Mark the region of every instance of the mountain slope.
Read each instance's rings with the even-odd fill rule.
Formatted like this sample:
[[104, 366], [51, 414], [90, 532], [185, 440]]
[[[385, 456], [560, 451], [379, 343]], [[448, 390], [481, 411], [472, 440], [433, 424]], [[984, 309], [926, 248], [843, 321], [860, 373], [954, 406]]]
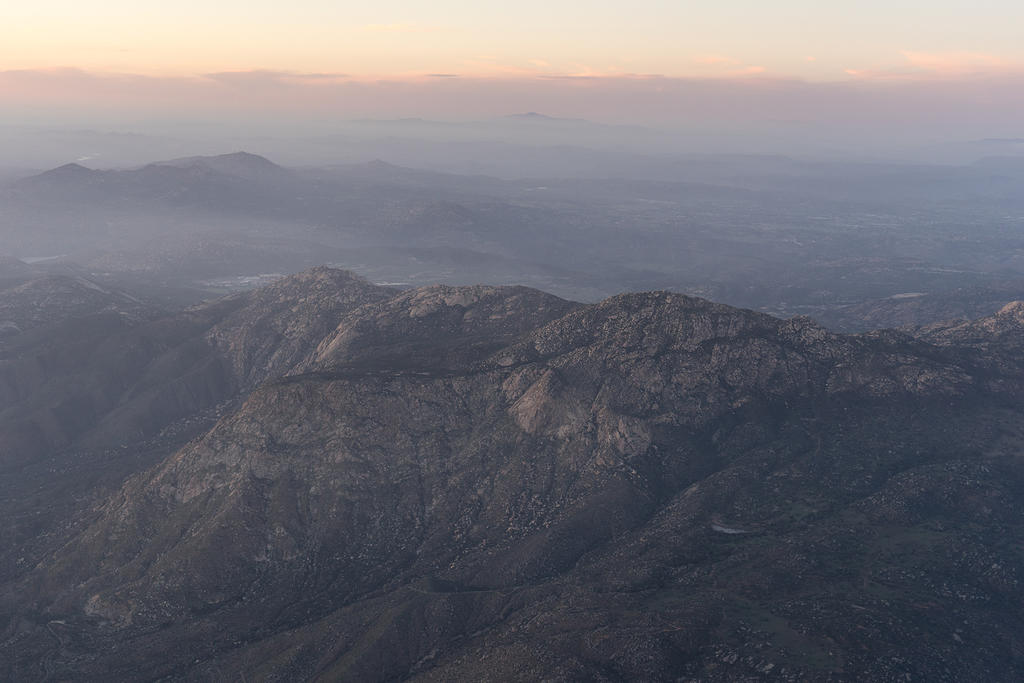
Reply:
[[143, 306], [136, 298], [77, 278], [48, 278], [0, 293], [0, 310], [20, 315], [20, 332], [4, 339], [0, 351], [0, 515], [7, 521], [0, 529], [0, 581], [26, 572], [46, 551], [53, 534], [77, 522], [76, 514], [118, 488], [128, 476], [158, 462], [212, 425], [218, 416], [269, 375], [280, 375], [309, 354], [349, 309], [396, 294], [341, 271], [318, 269], [279, 281], [263, 290], [239, 294], [172, 314]]
[[55, 324], [67, 319], [87, 316], [106, 311], [132, 318], [153, 317], [157, 312], [152, 307], [127, 293], [109, 289], [97, 283], [82, 277], [56, 275], [34, 278], [23, 284], [7, 289], [0, 289], [0, 345], [4, 339], [36, 327]]
[[[84, 434], [109, 432], [103, 443], [117, 443], [134, 436], [151, 434], [173, 420], [225, 400], [265, 378], [283, 373], [306, 356], [347, 310], [395, 294], [339, 270], [317, 269], [282, 280], [262, 290], [240, 294], [171, 315], [159, 316], [151, 310], [132, 316], [111, 308], [110, 298], [142, 308], [124, 295], [104, 295], [99, 286], [65, 278], [40, 281], [3, 293], [0, 310], [25, 313], [18, 320], [50, 315], [53, 323], [12, 338], [0, 357], [0, 416], [16, 428], [6, 431], [6, 435], [36, 433], [46, 436], [35, 445], [0, 438], [0, 460], [32, 458], [43, 449], [61, 448]], [[91, 314], [81, 306], [86, 296], [101, 299]], [[68, 407], [66, 418], [54, 415], [54, 405]], [[63, 306], [49, 315], [46, 301]], [[83, 314], [69, 317], [58, 314], [67, 309]], [[59, 430], [42, 424], [56, 421]]]
[[[151, 470], [135, 476], [5, 598], [40, 611], [8, 636], [3, 651], [13, 673], [25, 672], [42, 656], [51, 673], [89, 679], [223, 676], [224, 670], [255, 678], [345, 680], [420, 678], [427, 680], [642, 679], [775, 677], [781, 680], [1009, 680], [1024, 673], [1019, 615], [1024, 471], [1017, 457], [1024, 434], [1024, 367], [999, 347], [936, 345], [893, 332], [841, 337], [800, 318], [785, 321], [684, 296], [660, 293], [624, 295], [583, 307], [523, 288], [438, 288], [415, 290], [350, 309], [330, 325], [302, 324], [302, 305], [289, 304], [300, 333], [278, 328], [273, 345], [248, 342], [265, 325], [260, 315], [247, 316], [220, 347], [242, 367], [273, 368], [250, 379], [290, 373], [262, 384], [237, 411]], [[291, 340], [322, 338], [302, 360], [287, 351]], [[263, 293], [268, 312], [280, 298]]]

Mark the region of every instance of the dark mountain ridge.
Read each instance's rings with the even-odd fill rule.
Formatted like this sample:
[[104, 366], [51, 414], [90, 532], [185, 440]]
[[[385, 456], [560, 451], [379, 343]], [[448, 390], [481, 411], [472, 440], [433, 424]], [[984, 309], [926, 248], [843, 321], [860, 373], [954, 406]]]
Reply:
[[[83, 680], [240, 677], [297, 680], [628, 680], [1011, 680], [1024, 674], [1020, 577], [1024, 575], [1024, 471], [1018, 455], [1024, 442], [1024, 370], [1018, 350], [1024, 331], [1020, 302], [984, 320], [909, 333], [834, 334], [805, 318], [781, 319], [672, 293], [624, 294], [587, 307], [522, 287], [431, 287], [399, 292], [370, 285], [342, 272], [319, 269], [248, 294], [213, 302], [163, 322], [167, 331], [196, 320], [186, 337], [205, 350], [148, 364], [147, 378], [182, 376], [182, 358], [214, 358], [240, 402], [188, 444], [129, 477], [122, 487], [53, 536], [3, 587], [5, 625], [0, 660], [11, 678], [73, 677]], [[201, 359], [196, 376], [216, 377]]]

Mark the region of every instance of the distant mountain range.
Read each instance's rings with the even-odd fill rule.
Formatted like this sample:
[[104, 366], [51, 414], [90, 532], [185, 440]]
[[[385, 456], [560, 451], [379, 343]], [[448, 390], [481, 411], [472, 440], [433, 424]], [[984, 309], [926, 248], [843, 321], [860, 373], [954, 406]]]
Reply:
[[13, 183], [14, 191], [43, 199], [54, 197], [78, 200], [91, 206], [100, 201], [123, 202], [127, 200], [144, 201], [188, 201], [190, 196], [205, 197], [210, 201], [228, 202], [232, 199], [232, 189], [237, 193], [244, 184], [254, 193], [271, 185], [277, 193], [288, 190], [287, 183], [292, 177], [290, 172], [258, 155], [240, 152], [208, 157], [192, 157], [152, 163], [137, 169], [125, 170], [94, 170], [77, 163], [71, 163]]
[[[0, 242], [8, 256], [77, 263], [76, 274], [118, 280], [155, 276], [186, 291], [219, 293], [274, 273], [293, 273], [324, 262], [348, 267], [378, 282], [469, 284], [479, 282], [527, 285], [590, 302], [627, 289], [674, 289], [782, 315], [806, 314], [851, 332], [877, 326], [923, 324], [951, 317], [970, 317], [1024, 295], [1024, 247], [1014, 231], [1024, 177], [1011, 158], [958, 167], [814, 163], [778, 156], [727, 155], [656, 159], [660, 170], [649, 179], [616, 177], [604, 154], [592, 151], [587, 163], [594, 177], [502, 179], [483, 174], [463, 175], [405, 167], [383, 161], [288, 169], [253, 153], [183, 157], [127, 169], [92, 169], [76, 162], [0, 186]], [[919, 303], [891, 299], [909, 293], [927, 295]], [[975, 297], [970, 292], [999, 291], [993, 298]]]

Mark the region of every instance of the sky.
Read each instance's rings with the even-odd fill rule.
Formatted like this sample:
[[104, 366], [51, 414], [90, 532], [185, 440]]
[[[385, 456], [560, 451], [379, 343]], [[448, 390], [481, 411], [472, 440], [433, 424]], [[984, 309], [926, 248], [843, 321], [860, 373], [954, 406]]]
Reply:
[[1018, 133], [1013, 122], [1023, 114], [1019, 92], [1024, 72], [1024, 3], [1014, 0], [859, 0], [855, 2], [736, 0], [715, 3], [680, 0], [519, 0], [511, 4], [476, 0], [376, 0], [372, 3], [331, 0], [36, 0], [29, 2], [0, 1], [0, 122], [120, 116], [224, 116], [257, 106], [264, 115], [297, 117], [424, 116], [463, 118], [530, 110], [613, 121], [642, 123], [721, 118], [862, 120], [866, 126], [909, 121], [921, 115], [997, 135]]
[[717, 3], [676, 0], [560, 0], [520, 0], [514, 4], [472, 0], [378, 0], [372, 3], [329, 0], [177, 0], [173, 2], [146, 0], [38, 0], [5, 6], [0, 34], [0, 58], [7, 69], [77, 68], [90, 71], [185, 76], [224, 71], [270, 70], [303, 73], [345, 73], [355, 78], [408, 77], [433, 73], [485, 76], [540, 74], [579, 75], [659, 74], [671, 77], [765, 74], [821, 80], [838, 79], [852, 72], [931, 70], [950, 73], [966, 69], [995, 69], [1024, 64], [1024, 3], [1007, 0], [945, 0], [829, 2], [806, 0], [733, 0]]

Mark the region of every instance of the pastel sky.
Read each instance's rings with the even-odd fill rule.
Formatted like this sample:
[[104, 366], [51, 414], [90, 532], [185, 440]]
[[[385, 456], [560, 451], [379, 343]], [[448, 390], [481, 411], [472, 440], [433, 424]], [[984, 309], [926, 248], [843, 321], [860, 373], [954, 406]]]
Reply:
[[[513, 110], [538, 109], [549, 100], [561, 113], [578, 115], [567, 96], [559, 105], [551, 80], [589, 79], [590, 105], [600, 98], [594, 92], [605, 86], [609, 103], [627, 91], [641, 89], [652, 101], [683, 84], [706, 89], [705, 81], [732, 82], [726, 89], [777, 93], [770, 83], [828, 93], [830, 87], [892, 90], [908, 83], [932, 92], [918, 99], [949, 98], [986, 84], [997, 99], [1016, 96], [999, 91], [1016, 85], [1024, 71], [1024, 3], [1019, 0], [862, 0], [730, 0], [719, 2], [676, 0], [522, 0], [507, 3], [476, 0], [112, 0], [37, 0], [4, 3], [0, 25], [0, 119], [59, 109], [210, 107], [259, 104], [361, 115], [444, 114], [445, 98], [457, 97], [451, 111], [486, 113], [480, 97], [496, 97]], [[629, 118], [626, 109], [608, 104], [605, 118]]]
[[372, 78], [444, 72], [472, 76], [532, 73], [587, 74], [655, 73], [670, 76], [719, 75], [756, 72], [816, 79], [840, 78], [848, 71], [866, 72], [918, 67], [950, 70], [1004, 67], [1024, 63], [1024, 3], [1013, 0], [939, 0], [828, 2], [817, 0], [731, 0], [723, 2], [672, 0], [522, 0], [508, 3], [473, 0], [383, 0], [352, 2], [333, 0], [35, 0], [31, 2], [5, 2], [0, 27], [0, 62], [8, 69], [72, 67], [88, 70], [183, 76], [212, 71], [266, 69], [302, 72], [332, 72]]

